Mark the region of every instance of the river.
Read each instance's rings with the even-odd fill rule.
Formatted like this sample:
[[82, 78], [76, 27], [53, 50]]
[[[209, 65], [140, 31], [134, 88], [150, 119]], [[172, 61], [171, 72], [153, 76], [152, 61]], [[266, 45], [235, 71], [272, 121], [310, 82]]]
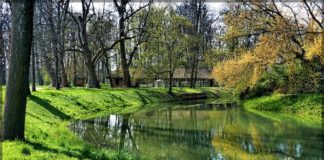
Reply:
[[212, 104], [208, 103], [202, 103], [193, 105], [183, 104], [166, 105], [152, 111], [147, 110], [124, 114], [112, 114], [91, 119], [75, 121], [69, 126], [71, 130], [81, 138], [97, 146], [102, 147], [130, 152], [140, 157], [145, 157], [149, 159], [164, 160], [204, 160], [208, 159], [212, 160], [225, 159], [321, 159], [321, 156], [324, 137], [323, 132], [320, 128], [312, 127], [307, 126], [288, 119], [278, 121], [263, 117], [246, 111], [235, 103]]

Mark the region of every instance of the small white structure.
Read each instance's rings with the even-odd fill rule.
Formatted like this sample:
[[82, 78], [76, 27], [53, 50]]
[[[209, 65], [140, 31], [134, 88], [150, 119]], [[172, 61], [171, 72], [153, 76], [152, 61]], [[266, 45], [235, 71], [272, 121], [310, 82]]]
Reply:
[[164, 87], [165, 83], [163, 80], [159, 79], [155, 81], [154, 84], [155, 87]]

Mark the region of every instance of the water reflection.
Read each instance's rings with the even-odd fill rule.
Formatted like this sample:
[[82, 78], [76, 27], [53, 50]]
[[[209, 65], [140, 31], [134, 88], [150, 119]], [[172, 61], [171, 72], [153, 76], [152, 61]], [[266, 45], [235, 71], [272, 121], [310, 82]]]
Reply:
[[264, 159], [320, 159], [321, 155], [321, 141], [323, 141], [323, 133], [320, 129], [308, 128], [295, 122], [289, 120], [280, 122], [269, 120], [245, 111], [241, 107], [237, 107], [233, 102], [226, 104], [214, 104], [186, 105], [176, 105], [156, 111], [139, 112], [121, 115], [113, 115], [75, 122], [70, 125], [71, 130], [83, 139], [101, 147], [112, 148], [132, 152], [140, 156], [144, 155], [153, 159], [182, 159], [186, 160], [191, 159]]

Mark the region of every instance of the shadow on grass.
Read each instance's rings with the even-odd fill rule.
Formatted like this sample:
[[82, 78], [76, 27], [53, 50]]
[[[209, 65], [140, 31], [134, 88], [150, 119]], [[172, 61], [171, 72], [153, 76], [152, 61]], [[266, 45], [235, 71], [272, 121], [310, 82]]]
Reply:
[[[144, 95], [139, 92], [137, 92], [138, 96], [140, 96], [141, 100], [147, 102], [147, 104], [149, 103], [160, 102], [167, 101], [171, 101], [178, 100], [178, 98], [173, 92], [171, 93], [162, 93], [158, 91], [152, 90], [145, 90], [145, 93], [148, 95]], [[157, 100], [152, 99], [153, 97]]]
[[35, 142], [32, 142], [27, 140], [24, 142], [32, 146], [33, 146], [34, 149], [40, 151], [45, 152], [49, 152], [55, 154], [63, 154], [69, 157], [73, 157], [79, 159], [96, 159], [98, 156], [99, 155], [91, 154], [91, 151], [90, 151], [86, 148], [79, 150], [61, 150], [53, 148], [49, 148], [49, 147], [43, 145], [43, 144]]
[[36, 96], [32, 95], [30, 96], [29, 96], [31, 100], [38, 104], [47, 110], [54, 115], [60, 117], [62, 119], [67, 120], [71, 118], [71, 117], [62, 112], [56, 108], [52, 105], [40, 98]]
[[138, 96], [140, 99], [140, 100], [143, 104], [147, 104], [153, 102], [151, 100], [147, 98], [139, 92], [137, 91], [134, 92], [138, 95]]
[[110, 94], [110, 95], [112, 99], [115, 104], [121, 104], [123, 106], [127, 106], [128, 105], [127, 101], [126, 101], [122, 98], [119, 96], [112, 94]]

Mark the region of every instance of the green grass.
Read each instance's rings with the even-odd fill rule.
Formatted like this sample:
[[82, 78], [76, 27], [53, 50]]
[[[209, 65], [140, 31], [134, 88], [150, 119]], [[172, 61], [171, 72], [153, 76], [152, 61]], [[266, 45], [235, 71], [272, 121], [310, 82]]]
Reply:
[[[178, 98], [167, 94], [167, 89], [163, 88], [125, 89], [91, 89], [79, 88], [63, 89], [59, 91], [43, 87], [40, 91], [34, 92], [28, 98], [27, 104], [26, 125], [25, 133], [26, 141], [7, 141], [3, 142], [3, 158], [6, 159], [70, 159], [139, 159], [128, 153], [105, 149], [95, 147], [82, 140], [72, 133], [68, 128], [69, 121], [75, 119], [83, 119], [93, 117], [101, 114], [118, 113], [122, 113], [134, 111], [144, 107], [153, 107], [148, 104], [167, 102], [178, 101]], [[177, 93], [189, 93], [206, 91], [209, 97], [215, 97], [219, 95], [228, 94], [227, 92], [222, 93], [222, 89], [214, 88], [192, 89], [182, 88], [184, 89], [176, 88], [173, 90]]]
[[243, 103], [244, 108], [247, 110], [266, 117], [273, 119], [280, 119], [280, 114], [272, 114], [275, 112], [284, 113], [289, 115], [289, 117], [293, 118], [303, 123], [316, 125], [319, 126], [322, 121], [322, 104], [323, 94], [317, 93], [313, 94], [301, 94], [293, 95], [275, 94], [268, 96], [261, 97], [247, 100]]

